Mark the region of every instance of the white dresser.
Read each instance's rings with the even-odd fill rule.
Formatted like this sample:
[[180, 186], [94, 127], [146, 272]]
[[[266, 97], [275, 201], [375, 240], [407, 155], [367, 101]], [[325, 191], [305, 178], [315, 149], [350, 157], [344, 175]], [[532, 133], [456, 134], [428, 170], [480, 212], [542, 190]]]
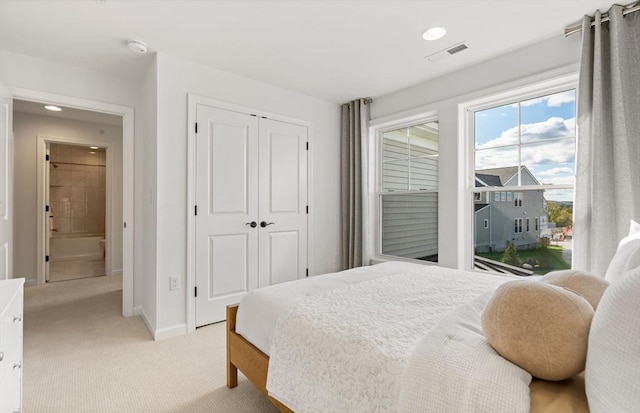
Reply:
[[22, 401], [22, 369], [23, 347], [23, 292], [24, 278], [0, 281], [0, 413], [12, 413], [21, 411]]

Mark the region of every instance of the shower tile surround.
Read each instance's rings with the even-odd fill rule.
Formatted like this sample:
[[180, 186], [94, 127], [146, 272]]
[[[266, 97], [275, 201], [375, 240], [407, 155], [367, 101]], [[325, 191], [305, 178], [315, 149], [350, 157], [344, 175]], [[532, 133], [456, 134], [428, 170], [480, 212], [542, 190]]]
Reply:
[[[94, 150], [81, 146], [58, 144], [50, 144], [50, 157], [51, 163], [56, 164], [58, 168], [50, 167], [50, 205], [52, 210], [53, 220], [52, 228], [57, 228], [57, 234], [82, 233], [105, 233], [105, 206], [106, 170], [104, 166], [106, 162], [106, 153], [104, 149]], [[90, 155], [89, 151], [97, 153]]]

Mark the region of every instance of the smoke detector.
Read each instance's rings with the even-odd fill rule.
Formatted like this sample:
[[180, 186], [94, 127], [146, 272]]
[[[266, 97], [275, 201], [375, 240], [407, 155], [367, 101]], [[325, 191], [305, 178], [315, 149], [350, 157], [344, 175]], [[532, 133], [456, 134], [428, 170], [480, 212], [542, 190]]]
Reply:
[[146, 43], [143, 42], [138, 40], [128, 40], [127, 44], [128, 44], [129, 49], [137, 53], [143, 54], [147, 52], [147, 47]]
[[469, 48], [469, 47], [466, 41], [453, 45], [447, 48], [425, 57], [425, 58], [431, 62], [439, 61], [445, 58], [463, 51]]

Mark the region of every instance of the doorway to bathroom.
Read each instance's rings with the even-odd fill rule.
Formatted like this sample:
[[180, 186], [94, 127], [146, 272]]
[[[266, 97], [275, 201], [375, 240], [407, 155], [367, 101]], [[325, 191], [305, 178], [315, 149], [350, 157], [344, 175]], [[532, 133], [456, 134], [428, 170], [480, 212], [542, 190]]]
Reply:
[[65, 281], [74, 279], [95, 277], [106, 275], [105, 261], [106, 255], [105, 225], [106, 187], [107, 166], [106, 161], [106, 149], [98, 144], [76, 145], [46, 142], [45, 171], [45, 210], [48, 214], [45, 221], [46, 231], [45, 249], [46, 253], [45, 278], [47, 282]]

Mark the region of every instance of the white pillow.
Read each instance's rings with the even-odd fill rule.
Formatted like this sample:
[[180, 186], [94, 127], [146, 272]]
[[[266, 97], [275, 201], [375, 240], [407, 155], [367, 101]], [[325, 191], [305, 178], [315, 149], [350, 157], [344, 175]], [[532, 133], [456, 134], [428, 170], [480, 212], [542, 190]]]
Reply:
[[617, 282], [611, 284], [605, 291], [593, 318], [589, 336], [585, 375], [585, 385], [588, 402], [591, 413], [630, 412], [640, 412], [640, 266], [620, 276]]
[[608, 267], [605, 275], [605, 279], [610, 282], [614, 282], [615, 280], [619, 279], [622, 274], [630, 270], [640, 266], [640, 224], [631, 219], [629, 235], [621, 240], [617, 250]]

